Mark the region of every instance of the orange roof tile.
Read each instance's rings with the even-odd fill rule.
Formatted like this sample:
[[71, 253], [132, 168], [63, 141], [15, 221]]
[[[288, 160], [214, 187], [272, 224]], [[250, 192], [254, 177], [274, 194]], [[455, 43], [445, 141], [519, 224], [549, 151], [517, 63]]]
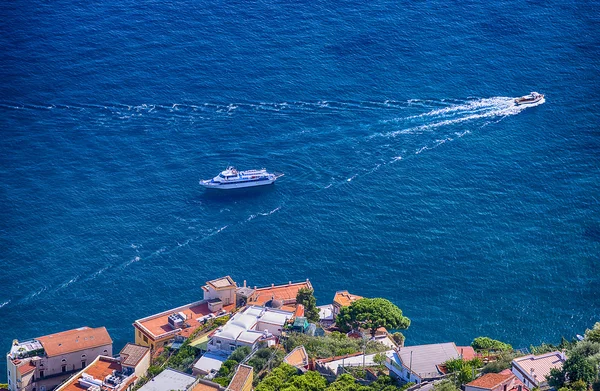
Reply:
[[222, 389], [218, 384], [210, 382], [213, 384], [199, 383], [191, 390], [194, 391], [218, 391]]
[[51, 357], [78, 351], [112, 344], [112, 340], [105, 327], [93, 328], [83, 327], [76, 329], [62, 332], [37, 338], [44, 348], [47, 356]]
[[18, 367], [17, 368], [19, 372], [21, 375], [22, 376], [32, 371], [36, 368], [34, 364], [30, 361], [25, 364]]
[[506, 382], [510, 381], [515, 375], [511, 373], [509, 374], [491, 373], [487, 373], [479, 378], [474, 380], [466, 385], [468, 386], [481, 388], [488, 389], [493, 389], [497, 387]]
[[242, 391], [245, 383], [248, 378], [252, 373], [253, 369], [251, 366], [243, 365], [245, 364], [240, 364], [237, 369], [228, 387], [228, 390], [237, 391]]
[[[151, 333], [150, 337], [152, 337], [155, 341], [161, 339], [161, 335], [174, 331], [167, 321], [170, 314], [181, 312], [186, 315], [186, 319], [185, 323], [189, 325], [189, 327], [183, 329], [177, 334], [186, 337], [186, 338], [203, 324], [196, 319], [211, 313], [206, 302], [196, 302], [185, 306], [176, 308], [172, 310], [162, 312], [157, 316], [152, 316], [136, 321], [133, 325], [140, 325]], [[235, 308], [235, 304], [232, 304], [223, 306], [223, 309], [230, 312]], [[169, 335], [168, 338], [172, 338], [173, 335]]]
[[297, 347], [293, 350], [285, 357], [283, 361], [290, 365], [297, 367], [303, 367], [308, 365], [308, 356], [305, 349], [302, 345]]
[[308, 280], [300, 283], [290, 283], [283, 285], [279, 285], [277, 286], [273, 285], [269, 287], [257, 288], [251, 298], [249, 298], [248, 304], [261, 306], [273, 298], [283, 301], [286, 304], [295, 303], [296, 298], [299, 290], [303, 288], [312, 289], [312, 286]]
[[470, 361], [476, 357], [475, 350], [470, 346], [457, 346], [457, 348], [458, 352], [462, 355], [462, 359], [466, 361]]
[[353, 303], [353, 302], [363, 298], [362, 296], [355, 295], [351, 294], [347, 291], [339, 291], [335, 294], [333, 302], [339, 304], [339, 306], [344, 307], [348, 306]]
[[[121, 371], [122, 367], [117, 360], [104, 357], [98, 357], [98, 359], [96, 360], [82, 371], [98, 380], [104, 380], [106, 376], [112, 374], [113, 370]], [[59, 387], [59, 391], [75, 391], [86, 390], [90, 387], [81, 386], [78, 380], [82, 377], [80, 372], [79, 374], [73, 377], [66, 383]]]

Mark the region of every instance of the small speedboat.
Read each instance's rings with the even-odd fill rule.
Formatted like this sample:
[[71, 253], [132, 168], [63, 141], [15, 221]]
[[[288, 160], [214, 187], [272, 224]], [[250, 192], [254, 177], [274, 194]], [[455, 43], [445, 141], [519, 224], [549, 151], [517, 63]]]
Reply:
[[514, 101], [516, 105], [524, 105], [537, 103], [541, 101], [544, 97], [544, 95], [536, 92], [531, 92], [531, 94], [523, 96], [519, 98], [516, 98]]
[[207, 188], [216, 189], [232, 189], [259, 186], [272, 184], [280, 177], [284, 175], [280, 173], [270, 173], [265, 170], [267, 169], [255, 170], [239, 171], [233, 167], [229, 167], [211, 180], [200, 180], [199, 184]]

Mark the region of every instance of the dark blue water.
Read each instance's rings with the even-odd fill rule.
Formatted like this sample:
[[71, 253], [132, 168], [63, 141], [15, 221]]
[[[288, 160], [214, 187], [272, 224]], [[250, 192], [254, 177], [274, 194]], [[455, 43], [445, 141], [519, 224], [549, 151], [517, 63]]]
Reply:
[[[8, 2], [0, 3], [0, 78], [0, 344], [7, 351], [13, 338], [24, 339], [86, 325], [108, 327], [117, 351], [133, 337], [133, 320], [201, 298], [203, 282], [226, 274], [255, 286], [311, 278], [319, 304], [330, 303], [336, 290], [347, 289], [356, 294], [390, 298], [413, 320], [407, 335], [409, 344], [452, 341], [464, 344], [483, 334], [521, 346], [573, 336], [600, 319], [600, 18], [598, 1], [444, 2], [202, 1], [198, 2], [120, 1], [73, 3], [58, 0], [34, 3]], [[275, 186], [251, 192], [212, 195], [198, 187], [198, 178], [211, 178], [230, 163], [241, 169], [266, 167], [287, 174]], [[513, 108], [511, 99], [534, 90], [546, 94], [546, 102], [535, 107]]]

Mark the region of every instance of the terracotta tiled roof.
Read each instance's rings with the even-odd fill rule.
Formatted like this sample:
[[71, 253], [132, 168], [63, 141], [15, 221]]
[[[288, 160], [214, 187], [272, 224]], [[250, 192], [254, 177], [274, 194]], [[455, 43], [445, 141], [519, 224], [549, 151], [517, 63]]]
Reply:
[[99, 347], [105, 345], [112, 345], [112, 340], [105, 327], [96, 328], [82, 327], [82, 328], [66, 331], [37, 338], [42, 345], [48, 357], [52, 357], [91, 348]]
[[142, 346], [129, 343], [128, 342], [122, 350], [121, 349], [120, 355], [122, 358], [122, 364], [130, 367], [134, 367], [142, 360], [145, 355], [149, 353], [150, 349], [147, 347]]
[[356, 295], [351, 294], [347, 291], [338, 291], [335, 295], [333, 301], [341, 307], [345, 307], [362, 298], [364, 297]]
[[245, 383], [248, 378], [251, 374], [253, 370], [253, 368], [244, 364], [240, 364], [237, 369], [228, 387], [228, 390], [235, 391], [242, 391]]
[[300, 283], [289, 283], [285, 285], [279, 285], [277, 286], [273, 285], [269, 287], [257, 288], [248, 302], [249, 305], [256, 305], [263, 306], [265, 303], [273, 298], [284, 302], [284, 304], [295, 303], [296, 298], [299, 290], [303, 288], [312, 289], [312, 286], [308, 280]]
[[222, 389], [223, 388], [220, 388], [218, 384], [215, 383], [211, 384], [199, 383], [191, 390], [194, 391], [218, 391]]
[[511, 373], [509, 374], [492, 373], [488, 373], [480, 377], [467, 384], [467, 386], [482, 388], [487, 389], [494, 389], [499, 386], [506, 382], [509, 382], [515, 375]]
[[470, 346], [457, 346], [457, 348], [458, 352], [462, 355], [462, 359], [466, 361], [470, 361], [476, 357], [475, 350]]
[[35, 365], [30, 361], [25, 364], [20, 366], [17, 368], [19, 372], [21, 375], [22, 376], [35, 370]]
[[[105, 379], [106, 376], [112, 374], [113, 370], [121, 371], [122, 367], [116, 359], [105, 358], [103, 357], [100, 357], [91, 364], [85, 368], [84, 372], [96, 379], [101, 380]], [[75, 391], [86, 390], [90, 387], [81, 386], [79, 382], [81, 376], [80, 374], [73, 377], [66, 383], [59, 388], [60, 391]]]
[[[186, 315], [186, 319], [185, 323], [191, 327], [184, 328], [177, 334], [187, 338], [192, 333], [202, 325], [197, 319], [211, 313], [206, 302], [196, 302], [185, 306], [176, 308], [172, 310], [166, 311], [156, 316], [152, 316], [136, 321], [133, 325], [141, 325], [143, 331], [147, 330], [153, 335], [149, 335], [156, 341], [161, 339], [160, 335], [173, 331], [173, 328], [169, 325], [168, 320], [169, 315], [181, 312]], [[223, 310], [230, 312], [235, 308], [235, 304], [223, 306]], [[167, 337], [172, 339], [172, 334]]]
[[306, 351], [303, 346], [298, 346], [293, 350], [285, 357], [283, 361], [290, 365], [297, 367], [304, 367], [308, 365], [308, 356]]

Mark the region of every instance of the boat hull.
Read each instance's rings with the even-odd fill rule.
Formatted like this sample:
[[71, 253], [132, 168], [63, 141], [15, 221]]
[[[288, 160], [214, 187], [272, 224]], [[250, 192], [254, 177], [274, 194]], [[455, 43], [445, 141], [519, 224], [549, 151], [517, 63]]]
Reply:
[[273, 184], [276, 179], [262, 179], [264, 180], [251, 181], [235, 183], [221, 183], [210, 181], [211, 180], [205, 181], [200, 181], [200, 185], [208, 189], [228, 190], [235, 189], [254, 187], [269, 185]]

